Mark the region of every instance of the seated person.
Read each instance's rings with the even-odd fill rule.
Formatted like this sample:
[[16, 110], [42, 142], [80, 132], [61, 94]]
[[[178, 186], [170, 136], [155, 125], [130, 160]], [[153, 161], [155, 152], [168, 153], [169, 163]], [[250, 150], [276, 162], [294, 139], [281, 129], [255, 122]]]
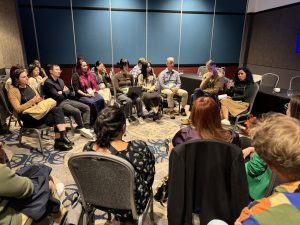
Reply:
[[95, 64], [95, 68], [94, 66], [91, 71], [95, 78], [98, 85], [99, 89], [98, 93], [103, 97], [106, 104], [110, 105], [111, 101], [111, 96], [110, 85], [105, 78], [106, 70], [104, 65], [101, 61], [97, 60]]
[[[50, 195], [56, 200], [49, 203], [56, 207], [50, 211], [53, 218], [55, 222], [59, 222], [61, 219], [65, 211], [64, 207], [59, 201], [63, 195], [62, 194], [64, 188], [61, 190], [60, 186], [64, 184], [58, 183], [56, 184], [53, 177], [45, 178], [49, 183], [49, 190], [45, 189], [48, 185], [42, 183], [44, 180], [40, 178], [32, 180], [25, 176], [21, 176], [11, 169], [4, 164], [0, 164], [0, 211], [0, 225], [30, 225], [33, 220], [27, 213], [28, 211], [36, 217], [40, 217], [41, 212], [34, 212], [41, 209], [36, 209], [37, 206], [42, 206], [41, 208], [45, 210], [46, 214], [46, 204], [48, 205], [49, 201], [45, 202], [41, 201], [41, 199], [45, 200], [45, 195]], [[26, 207], [32, 206], [36, 205], [28, 210], [26, 210]], [[42, 193], [40, 190], [43, 188]], [[21, 211], [17, 211], [18, 208]], [[48, 171], [51, 170], [49, 167]], [[28, 199], [28, 202], [25, 200]], [[54, 215], [54, 211], [56, 211]]]
[[115, 75], [113, 81], [114, 87], [116, 90], [117, 94], [117, 98], [120, 102], [124, 102], [124, 108], [127, 120], [127, 125], [130, 125], [130, 122], [134, 121], [137, 119], [132, 115], [132, 111], [133, 103], [136, 107], [136, 109], [139, 123], [143, 123], [143, 118], [142, 120], [143, 112], [143, 107], [141, 98], [137, 95], [129, 96], [126, 95], [129, 87], [134, 86], [134, 79], [131, 73], [128, 72], [129, 63], [127, 59], [123, 58], [119, 61], [120, 67], [120, 72]]
[[191, 97], [191, 107], [193, 104], [194, 100], [201, 96], [210, 96], [214, 97], [222, 90], [223, 80], [223, 74], [219, 73], [218, 72], [216, 68], [216, 64], [214, 61], [210, 60], [206, 63], [206, 67], [208, 71], [208, 72], [203, 75], [203, 78], [199, 88], [195, 89], [194, 92]]
[[47, 77], [46, 71], [42, 68], [40, 61], [37, 59], [35, 59], [32, 64], [38, 66], [40, 69], [39, 77], [40, 75], [42, 78]]
[[180, 114], [183, 116], [186, 116], [185, 108], [184, 108], [187, 103], [188, 98], [188, 94], [186, 90], [180, 89], [181, 85], [181, 82], [179, 74], [176, 70], [172, 69], [174, 68], [174, 58], [172, 57], [168, 57], [166, 61], [167, 68], [160, 73], [158, 78], [161, 91], [161, 93], [166, 94], [167, 96], [168, 107], [170, 111], [170, 117], [171, 119], [175, 119], [174, 101], [173, 98], [174, 95], [182, 96], [181, 103], [182, 106]]
[[75, 96], [78, 100], [78, 101], [88, 105], [90, 108], [90, 125], [93, 125], [96, 119], [98, 114], [104, 107], [104, 100], [102, 96], [98, 94], [98, 92], [99, 88], [93, 75], [90, 70], [86, 61], [81, 57], [79, 57], [77, 61], [76, 70], [76, 74], [75, 72], [72, 76], [72, 84], [75, 92]]
[[250, 102], [255, 90], [254, 88], [254, 84], [253, 77], [251, 72], [248, 68], [242, 67], [236, 71], [233, 81], [234, 79], [234, 87], [230, 81], [229, 83], [228, 81], [226, 94], [228, 95], [227, 98], [220, 100], [221, 105], [221, 109], [222, 115], [224, 119], [222, 120], [222, 124], [226, 125], [230, 125], [229, 117], [229, 113], [235, 117], [241, 113], [247, 110], [249, 107]]
[[[95, 123], [94, 129], [96, 136], [96, 141], [87, 143], [83, 151], [92, 151], [116, 155], [130, 162], [135, 170], [135, 201], [137, 209], [137, 213], [139, 214], [143, 212], [152, 193], [152, 184], [154, 179], [155, 169], [155, 160], [154, 156], [147, 145], [144, 141], [137, 140], [126, 142], [121, 139], [126, 130], [126, 118], [123, 110], [113, 106], [109, 106], [102, 110]], [[117, 218], [128, 219], [132, 218], [129, 211], [124, 210], [111, 210], [110, 212], [114, 213], [117, 217]]]
[[55, 136], [55, 141], [54, 148], [63, 151], [72, 149], [73, 142], [69, 140], [66, 134], [66, 128], [63, 111], [60, 107], [55, 107], [50, 110], [44, 117], [39, 120], [34, 118], [28, 114], [23, 114], [22, 112], [40, 102], [43, 100], [38, 93], [33, 90], [28, 84], [28, 79], [27, 74], [24, 69], [16, 69], [12, 75], [11, 73], [12, 87], [8, 91], [8, 97], [14, 111], [14, 114], [17, 119], [19, 116], [25, 127], [37, 127], [45, 124], [49, 126], [54, 126]]
[[[268, 186], [270, 181], [271, 174], [271, 170], [269, 168], [267, 163], [261, 159], [261, 157], [255, 151], [254, 147], [250, 147], [243, 150], [244, 158], [250, 155], [250, 160], [245, 163], [245, 167], [247, 176], [249, 191], [250, 197], [255, 200], [264, 197]], [[293, 117], [300, 120], [300, 94], [292, 97], [288, 105], [287, 116]]]
[[257, 200], [251, 203], [247, 207], [242, 210], [240, 217], [236, 220], [235, 225], [248, 224], [261, 224], [265, 225], [282, 224], [294, 225], [299, 224], [300, 218], [299, 204], [300, 192], [300, 172], [299, 174], [300, 162], [299, 158], [300, 152], [300, 141], [299, 137], [300, 131], [300, 122], [296, 119], [280, 114], [276, 114], [272, 115], [268, 115], [258, 120], [250, 130], [250, 134], [253, 140], [252, 143], [257, 153], [268, 165], [272, 172], [276, 174], [283, 183], [275, 188], [274, 194], [268, 197]]
[[40, 93], [40, 85], [43, 85], [44, 83], [48, 78], [48, 76], [41, 77], [40, 75], [41, 69], [36, 65], [30, 64], [28, 70], [29, 79], [28, 80], [28, 85], [33, 89], [38, 92], [39, 92], [40, 95], [42, 95], [42, 93]]
[[147, 61], [142, 63], [141, 73], [138, 77], [138, 86], [142, 86], [143, 90], [142, 99], [146, 108], [148, 111], [152, 110], [153, 114], [153, 121], [160, 119], [159, 112], [158, 114], [159, 108], [159, 104], [161, 100], [161, 96], [157, 93], [156, 76], [152, 72], [151, 64]]
[[139, 57], [138, 64], [134, 66], [132, 70], [129, 72], [133, 75], [134, 79], [135, 81], [139, 75], [140, 73], [141, 75], [142, 63], [146, 62], [146, 59], [142, 57], [140, 59]]
[[182, 143], [186, 142], [190, 140], [200, 139], [213, 140], [223, 141], [228, 143], [232, 143], [240, 147], [240, 140], [238, 134], [232, 130], [227, 130], [221, 127], [221, 122], [220, 111], [218, 106], [214, 99], [210, 97], [200, 97], [194, 101], [194, 105], [191, 112], [190, 119], [192, 125], [183, 128], [176, 133], [172, 140], [172, 144], [170, 149]]
[[60, 77], [61, 71], [60, 66], [56, 64], [49, 65], [49, 70], [50, 74], [49, 78], [45, 81], [43, 90], [44, 94], [47, 98], [53, 98], [57, 102], [57, 106], [61, 107], [65, 115], [73, 117], [77, 125], [76, 129], [85, 137], [91, 139], [94, 137], [89, 129], [90, 117], [90, 110], [89, 106], [81, 102], [69, 99], [71, 96], [69, 88], [65, 86], [64, 81]]

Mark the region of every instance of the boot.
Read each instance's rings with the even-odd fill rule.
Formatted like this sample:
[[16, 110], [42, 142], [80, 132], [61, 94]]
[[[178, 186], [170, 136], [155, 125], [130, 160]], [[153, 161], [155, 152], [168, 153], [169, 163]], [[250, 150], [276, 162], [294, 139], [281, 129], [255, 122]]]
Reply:
[[63, 140], [62, 141], [60, 137], [59, 139], [55, 139], [54, 149], [56, 149], [62, 151], [67, 151], [73, 148], [72, 145], [70, 145], [66, 144]]
[[60, 131], [60, 139], [65, 143], [68, 145], [69, 145], [73, 146], [74, 144], [74, 142], [70, 140], [67, 136], [65, 131]]

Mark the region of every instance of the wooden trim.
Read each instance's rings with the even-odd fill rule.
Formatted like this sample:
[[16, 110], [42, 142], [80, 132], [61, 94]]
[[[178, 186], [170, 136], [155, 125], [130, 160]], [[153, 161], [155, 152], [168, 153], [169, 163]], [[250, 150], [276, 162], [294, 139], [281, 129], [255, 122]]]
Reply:
[[296, 2], [298, 3], [293, 3], [291, 4], [278, 7], [264, 10], [256, 12], [252, 12], [246, 13], [249, 15], [255, 15], [267, 12], [275, 11], [280, 10], [286, 8], [293, 7], [297, 5], [300, 5], [300, 2]]
[[[103, 7], [97, 7], [79, 6], [75, 6], [74, 5], [73, 10], [90, 10], [105, 11], [109, 11], [109, 8]], [[70, 7], [68, 6], [58, 6], [40, 5], [34, 5], [34, 8], [39, 9], [58, 9], [56, 10], [63, 9], [70, 9]], [[133, 12], [146, 12], [146, 9], [138, 9], [118, 8], [113, 8], [110, 10], [114, 11]], [[163, 13], [176, 13], [180, 14], [182, 12], [179, 10], [166, 10], [152, 9], [148, 9], [148, 12]], [[212, 14], [213, 16], [214, 12], [212, 11], [182, 11], [183, 14]], [[219, 11], [221, 12], [216, 12], [216, 15], [240, 15], [244, 16], [244, 13], [240, 12], [223, 12]], [[28, 8], [31, 6], [27, 4], [20, 4], [19, 7], [22, 8]]]

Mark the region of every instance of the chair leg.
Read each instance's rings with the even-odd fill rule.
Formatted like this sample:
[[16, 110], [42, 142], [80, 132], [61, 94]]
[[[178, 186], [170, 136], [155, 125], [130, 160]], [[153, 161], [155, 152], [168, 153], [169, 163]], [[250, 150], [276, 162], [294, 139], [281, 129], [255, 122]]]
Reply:
[[21, 127], [19, 131], [19, 138], [18, 136], [19, 141], [19, 145], [23, 144], [22, 143], [22, 142], [23, 128]]
[[69, 117], [69, 121], [71, 129], [72, 136], [76, 135], [75, 134], [73, 123], [71, 117]]
[[42, 144], [42, 139], [41, 141], [43, 130], [42, 132], [38, 131], [40, 130], [34, 129], [34, 132], [38, 135], [38, 139], [40, 148], [40, 151], [44, 157], [44, 154], [45, 156], [44, 151]]

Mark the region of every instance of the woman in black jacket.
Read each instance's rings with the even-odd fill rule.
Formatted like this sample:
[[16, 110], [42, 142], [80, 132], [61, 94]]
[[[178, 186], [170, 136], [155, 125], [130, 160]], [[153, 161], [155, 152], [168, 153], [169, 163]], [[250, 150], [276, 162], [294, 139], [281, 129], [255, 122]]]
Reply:
[[253, 77], [251, 72], [248, 68], [242, 67], [240, 67], [236, 72], [233, 80], [234, 82], [234, 87], [231, 82], [228, 82], [227, 87], [228, 88], [226, 92], [228, 96], [220, 101], [221, 105], [221, 111], [224, 118], [221, 123], [225, 125], [230, 125], [230, 123], [228, 119], [229, 117], [229, 113], [235, 117], [246, 110], [247, 110], [250, 104], [251, 98], [252, 97], [255, 90], [254, 85]]

